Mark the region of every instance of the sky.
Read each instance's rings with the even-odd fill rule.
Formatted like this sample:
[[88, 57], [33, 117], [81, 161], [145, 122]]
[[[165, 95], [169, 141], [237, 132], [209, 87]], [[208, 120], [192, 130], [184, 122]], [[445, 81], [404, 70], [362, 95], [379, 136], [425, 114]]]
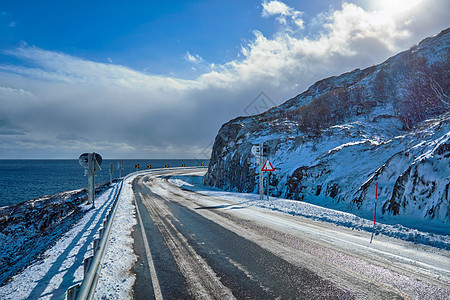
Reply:
[[0, 159], [77, 159], [81, 153], [94, 151], [107, 158], [207, 158], [219, 128], [230, 119], [261, 112], [301, 93], [318, 80], [377, 64], [450, 26], [450, 6], [448, 0], [381, 0], [315, 1], [227, 0], [169, 1], [164, 0], [96, 1], [68, 0], [64, 1], [0, 0]]

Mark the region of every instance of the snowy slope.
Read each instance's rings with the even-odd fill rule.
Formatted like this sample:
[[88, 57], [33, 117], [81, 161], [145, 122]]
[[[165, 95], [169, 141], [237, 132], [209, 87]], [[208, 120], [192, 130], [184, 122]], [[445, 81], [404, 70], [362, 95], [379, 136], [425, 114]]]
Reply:
[[[86, 200], [87, 196], [86, 190], [75, 190], [38, 198], [11, 206], [0, 208], [0, 285], [6, 280], [34, 260], [40, 256], [79, 220], [85, 215], [89, 208], [83, 204]], [[97, 188], [97, 194], [102, 192], [106, 187]]]
[[[11, 232], [9, 238], [9, 243], [2, 243], [2, 257], [8, 256], [11, 262], [13, 258], [28, 257], [19, 261], [22, 270], [18, 270], [18, 263], [6, 265], [2, 263], [1, 268], [2, 276], [14, 275], [0, 286], [0, 299], [63, 299], [68, 288], [82, 281], [83, 277], [83, 260], [92, 255], [92, 242], [97, 237], [107, 212], [111, 208], [114, 198], [118, 192], [120, 184], [114, 185], [99, 192], [95, 200], [97, 208], [91, 209], [78, 199], [85, 199], [85, 191], [73, 191], [46, 197], [47, 205], [52, 205], [51, 212], [62, 214], [64, 205], [56, 206], [57, 203], [73, 203], [79, 211], [76, 218], [66, 218], [58, 223], [66, 224], [50, 228], [40, 237], [33, 236], [33, 230]], [[133, 250], [133, 241], [131, 234], [133, 227], [136, 223], [134, 216], [134, 208], [130, 182], [134, 178], [130, 177], [125, 181], [120, 197], [100, 277], [96, 288], [95, 299], [130, 299], [135, 278], [130, 271], [136, 260]], [[36, 202], [36, 206], [45, 199], [40, 198], [15, 206], [24, 209], [30, 203]], [[29, 224], [41, 224], [41, 219], [35, 215], [27, 218]], [[28, 248], [22, 245], [22, 240], [32, 239], [36, 246]], [[48, 213], [49, 209], [40, 207], [40, 211]], [[7, 228], [12, 229], [15, 225], [11, 223]], [[42, 251], [41, 255], [34, 257]]]
[[250, 151], [253, 144], [265, 143], [272, 149], [269, 157], [276, 170], [270, 178], [271, 195], [302, 201], [354, 213], [367, 218], [373, 215], [376, 182], [379, 182], [378, 197], [378, 214], [394, 223], [414, 226], [418, 221], [427, 225], [431, 231], [450, 233], [450, 143], [448, 139], [450, 130], [450, 46], [450, 28], [436, 36], [427, 39], [379, 65], [319, 81], [303, 93], [260, 115], [237, 118], [223, 125], [216, 138], [208, 171], [205, 177], [205, 184], [223, 189], [257, 193], [259, 167]]

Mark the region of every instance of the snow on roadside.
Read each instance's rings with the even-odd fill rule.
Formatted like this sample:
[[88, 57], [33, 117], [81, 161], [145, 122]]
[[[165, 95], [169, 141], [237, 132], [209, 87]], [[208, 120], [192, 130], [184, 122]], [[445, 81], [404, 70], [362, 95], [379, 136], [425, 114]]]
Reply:
[[[202, 185], [202, 176], [174, 176], [169, 179], [169, 182], [181, 187], [207, 195], [232, 201], [238, 203], [244, 203], [249, 206], [255, 206], [296, 216], [304, 217], [319, 221], [326, 222], [345, 227], [372, 232], [373, 230], [373, 220], [365, 219], [349, 213], [323, 207], [300, 201], [271, 197], [267, 200], [266, 195], [264, 200], [259, 200], [259, 194], [252, 194], [229, 192], [223, 191], [210, 187]], [[423, 230], [410, 228], [397, 224], [390, 225], [377, 222], [376, 228], [376, 232], [388, 236], [445, 249], [450, 251], [450, 235], [438, 234], [427, 231], [424, 226]]]
[[83, 260], [92, 255], [92, 241], [98, 236], [98, 232], [106, 215], [107, 211], [111, 206], [119, 188], [119, 184], [116, 183], [106, 190], [99, 196], [95, 198], [95, 209], [90, 209], [86, 206], [87, 210], [83, 217], [50, 248], [36, 261], [14, 276], [6, 283], [0, 287], [0, 299], [44, 299], [63, 298], [68, 288], [76, 283], [80, 283], [83, 277]]
[[[96, 208], [87, 211], [83, 217], [49, 249], [42, 255], [42, 259], [36, 261], [18, 274], [0, 288], [0, 299], [40, 299], [63, 298], [68, 287], [81, 282], [83, 275], [83, 260], [92, 254], [92, 241], [97, 235], [107, 211], [111, 207], [113, 200], [119, 189], [119, 184], [115, 184], [96, 198]], [[137, 260], [133, 247], [134, 240], [131, 235], [133, 228], [137, 223], [135, 216], [136, 212], [131, 184], [137, 174], [126, 177], [122, 188], [107, 250], [95, 295], [95, 299], [128, 299], [133, 297], [133, 287], [135, 279], [132, 269]], [[175, 185], [208, 195], [251, 206], [255, 206], [343, 226], [368, 231], [372, 230], [372, 221], [355, 216], [355, 215], [302, 202], [271, 197], [269, 201], [265, 200], [259, 200], [259, 196], [255, 194], [249, 194], [226, 192], [203, 186], [201, 176], [173, 176], [169, 181]], [[377, 230], [382, 234], [446, 249], [450, 249], [450, 235], [440, 235], [396, 225], [378, 224]]]
[[110, 236], [109, 241], [100, 276], [95, 292], [94, 299], [132, 299], [132, 290], [135, 280], [135, 274], [131, 273], [131, 268], [136, 263], [137, 259], [133, 249], [134, 240], [131, 235], [133, 228], [137, 223], [135, 216], [136, 212], [134, 202], [134, 197], [131, 184], [135, 177], [133, 176], [125, 179], [123, 187], [120, 196], [117, 209]]

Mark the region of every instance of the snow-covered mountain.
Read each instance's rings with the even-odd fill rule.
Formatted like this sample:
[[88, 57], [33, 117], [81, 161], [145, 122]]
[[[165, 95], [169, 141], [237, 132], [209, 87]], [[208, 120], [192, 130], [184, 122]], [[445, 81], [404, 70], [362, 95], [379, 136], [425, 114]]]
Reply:
[[205, 184], [223, 189], [257, 193], [259, 166], [251, 153], [252, 145], [265, 142], [270, 148], [270, 159], [276, 171], [272, 173], [270, 180], [271, 195], [304, 201], [355, 213], [362, 216], [373, 216], [376, 182], [378, 182], [378, 213], [383, 218], [403, 223], [423, 222], [447, 230], [450, 223], [450, 93], [450, 29], [446, 29], [436, 36], [428, 38], [418, 44], [378, 65], [322, 80], [316, 83], [303, 93], [259, 115], [236, 118], [223, 125], [215, 139], [208, 171], [204, 178]]

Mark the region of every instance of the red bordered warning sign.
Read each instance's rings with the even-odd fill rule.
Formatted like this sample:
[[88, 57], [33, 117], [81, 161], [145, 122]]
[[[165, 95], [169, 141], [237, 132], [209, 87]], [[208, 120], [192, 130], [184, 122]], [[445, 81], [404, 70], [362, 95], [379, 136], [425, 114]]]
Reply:
[[275, 171], [275, 170], [271, 163], [269, 159], [267, 159], [262, 169], [260, 170], [263, 171]]

